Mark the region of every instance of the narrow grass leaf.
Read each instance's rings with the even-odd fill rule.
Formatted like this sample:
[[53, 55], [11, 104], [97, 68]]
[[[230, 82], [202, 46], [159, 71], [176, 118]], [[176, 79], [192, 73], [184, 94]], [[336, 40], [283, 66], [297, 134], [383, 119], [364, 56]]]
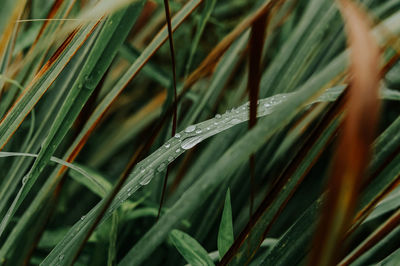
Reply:
[[217, 242], [218, 246], [218, 250], [221, 258], [223, 257], [226, 252], [234, 242], [232, 212], [230, 195], [230, 191], [229, 188], [226, 194], [226, 195], [224, 207], [220, 224], [218, 234], [218, 240]]
[[212, 261], [207, 252], [196, 240], [187, 234], [181, 231], [175, 229], [171, 231], [170, 235], [170, 239], [179, 252], [185, 259], [189, 264], [193, 265], [210, 265], [208, 266], [214, 265], [213, 261]]
[[118, 240], [117, 242], [118, 230], [119, 216], [117, 211], [115, 211], [112, 216], [112, 221], [111, 228], [109, 236], [109, 242], [108, 255], [107, 266], [113, 266], [117, 264], [116, 262], [117, 256], [117, 246]]

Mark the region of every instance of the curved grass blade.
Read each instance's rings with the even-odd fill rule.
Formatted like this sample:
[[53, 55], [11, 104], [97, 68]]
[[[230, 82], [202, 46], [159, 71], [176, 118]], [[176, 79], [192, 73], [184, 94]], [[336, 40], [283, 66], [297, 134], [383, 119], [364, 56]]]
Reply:
[[[67, 162], [60, 159], [56, 157], [52, 156], [50, 159], [51, 161], [65, 166], [81, 174], [87, 178], [93, 181], [93, 183], [97, 183], [95, 179], [94, 179], [85, 171], [79, 167]], [[36, 158], [39, 156], [36, 154], [25, 153], [17, 152], [0, 152], [0, 158], [3, 157], [31, 157]], [[101, 186], [100, 184], [97, 185]]]

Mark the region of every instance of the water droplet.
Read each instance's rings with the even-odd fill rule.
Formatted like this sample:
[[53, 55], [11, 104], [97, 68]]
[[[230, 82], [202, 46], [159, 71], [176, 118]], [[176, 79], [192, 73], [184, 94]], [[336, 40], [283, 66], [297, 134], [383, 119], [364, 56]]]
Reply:
[[85, 215], [81, 217], [80, 220], [83, 221], [85, 219]]
[[177, 148], [176, 153], [178, 153], [182, 150], [178, 149]]
[[222, 116], [220, 114], [216, 114], [215, 117], [216, 119], [220, 119]]
[[148, 184], [149, 184], [149, 183], [151, 180], [153, 176], [154, 172], [154, 170], [149, 170], [142, 178], [140, 182], [140, 185], [144, 186]]
[[187, 150], [193, 147], [197, 144], [201, 142], [203, 139], [202, 137], [198, 136], [193, 136], [195, 137], [188, 138], [183, 141], [181, 145], [182, 149]]
[[193, 132], [196, 128], [196, 126], [194, 125], [190, 125], [192, 126], [188, 126], [185, 130], [186, 134], [187, 133]]
[[174, 137], [178, 139], [182, 136], [178, 133], [177, 134], [176, 133]]
[[197, 129], [195, 133], [198, 134], [202, 133], [202, 131], [203, 130], [199, 129], [198, 130]]
[[270, 103], [265, 103], [264, 106], [265, 107], [267, 108], [271, 106]]
[[158, 168], [157, 170], [160, 172], [162, 172], [166, 167], [166, 166], [163, 162]]
[[127, 189], [127, 192], [129, 192], [133, 189], [131, 187]]
[[230, 123], [235, 125], [241, 123], [242, 121], [240, 119], [234, 118], [231, 120], [230, 119]]
[[214, 122], [214, 125], [218, 125], [218, 122]]
[[26, 176], [24, 176], [22, 180], [22, 184], [25, 185], [28, 179], [28, 178], [27, 174]]
[[164, 147], [168, 149], [170, 147], [170, 143], [166, 143], [164, 146], [166, 146]]
[[206, 130], [208, 131], [212, 128], [209, 127], [207, 127]]
[[60, 254], [58, 258], [60, 262], [61, 261], [64, 259], [64, 254], [61, 254], [61, 256]]
[[168, 159], [169, 162], [171, 162], [175, 159], [174, 158], [173, 156], [169, 156]]
[[139, 171], [143, 174], [146, 170], [145, 168], [141, 167], [141, 171]]
[[131, 193], [128, 193], [127, 196], [130, 197], [131, 195]]

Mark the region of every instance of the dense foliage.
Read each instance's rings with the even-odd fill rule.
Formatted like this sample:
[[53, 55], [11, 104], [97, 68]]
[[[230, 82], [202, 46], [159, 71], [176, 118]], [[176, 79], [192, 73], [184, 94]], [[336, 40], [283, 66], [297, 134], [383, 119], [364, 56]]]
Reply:
[[[0, 261], [3, 265], [212, 265], [398, 265], [400, 261], [400, 190], [398, 186], [400, 174], [400, 67], [399, 63], [400, 0], [359, 0], [178, 0], [172, 1], [148, 0], [2, 0], [0, 4]], [[169, 2], [170, 22], [166, 17]]]

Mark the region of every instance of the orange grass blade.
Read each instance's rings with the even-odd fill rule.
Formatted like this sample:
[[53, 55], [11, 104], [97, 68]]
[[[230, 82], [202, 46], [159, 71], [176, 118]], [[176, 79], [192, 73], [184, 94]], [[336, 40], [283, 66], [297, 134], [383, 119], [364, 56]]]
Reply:
[[355, 4], [347, 0], [338, 1], [344, 19], [351, 52], [350, 56], [351, 62], [351, 84], [348, 95], [346, 116], [343, 123], [343, 130], [340, 136], [329, 183], [327, 199], [314, 242], [314, 246], [310, 258], [310, 265], [336, 265], [341, 254], [341, 244], [345, 233], [350, 226], [353, 218], [359, 190], [370, 158], [370, 148], [373, 140], [378, 119], [379, 102], [378, 98], [380, 77], [380, 50], [370, 32], [370, 24], [365, 13]]

